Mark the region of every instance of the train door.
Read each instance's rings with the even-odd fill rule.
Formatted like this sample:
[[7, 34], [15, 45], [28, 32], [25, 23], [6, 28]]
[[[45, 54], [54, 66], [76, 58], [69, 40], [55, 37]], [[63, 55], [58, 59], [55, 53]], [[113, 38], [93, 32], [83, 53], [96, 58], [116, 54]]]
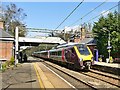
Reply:
[[69, 49], [66, 49], [65, 52], [65, 57], [67, 62], [70, 62], [70, 53]]
[[94, 60], [97, 61], [98, 61], [98, 50], [96, 49], [94, 49]]
[[73, 62], [74, 63], [76, 59], [75, 51], [74, 48], [71, 48], [71, 62]]
[[74, 63], [75, 56], [75, 52], [73, 48], [69, 48], [71, 49], [67, 49], [65, 52], [65, 56], [67, 61], [73, 63]]

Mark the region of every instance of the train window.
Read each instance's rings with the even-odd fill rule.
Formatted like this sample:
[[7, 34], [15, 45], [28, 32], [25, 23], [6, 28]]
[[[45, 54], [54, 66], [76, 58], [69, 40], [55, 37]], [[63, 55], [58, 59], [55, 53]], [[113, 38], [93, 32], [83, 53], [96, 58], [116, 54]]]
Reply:
[[53, 55], [54, 55], [54, 52], [50, 53]]
[[57, 52], [52, 52], [51, 54], [53, 55], [57, 55]]
[[78, 46], [77, 46], [79, 50], [80, 54], [85, 55], [90, 55], [90, 53], [87, 47], [88, 46], [82, 45]]
[[55, 55], [57, 55], [57, 52], [55, 52]]
[[58, 56], [61, 56], [61, 51], [58, 51]]

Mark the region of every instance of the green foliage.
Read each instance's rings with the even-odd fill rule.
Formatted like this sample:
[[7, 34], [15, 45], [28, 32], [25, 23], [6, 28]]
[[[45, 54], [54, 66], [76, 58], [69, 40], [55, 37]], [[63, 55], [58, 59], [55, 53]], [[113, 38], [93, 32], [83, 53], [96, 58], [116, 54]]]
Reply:
[[49, 50], [53, 48], [53, 47], [57, 45], [55, 44], [41, 44], [38, 46], [33, 46], [32, 48], [28, 48], [28, 49], [24, 51], [27, 55], [31, 55], [33, 52], [40, 51]]
[[2, 66], [2, 71], [5, 71], [7, 67], [7, 63], [3, 63]]
[[12, 56], [10, 60], [10, 64], [9, 62], [10, 65], [14, 65], [15, 60], [13, 56]]
[[110, 57], [110, 63], [114, 62], [113, 61], [113, 59], [111, 55]]
[[9, 67], [12, 65], [14, 65], [14, 61], [15, 61], [14, 57], [11, 57], [10, 61], [7, 61], [2, 64], [2, 71], [4, 71]]
[[98, 58], [99, 62], [102, 62], [102, 58]]
[[100, 17], [98, 22], [95, 22], [93, 28], [94, 38], [96, 39], [97, 43], [97, 47], [99, 51], [99, 53], [105, 56], [106, 57], [108, 57], [108, 50], [107, 50], [109, 33], [110, 31], [110, 36], [111, 40], [109, 41], [112, 43], [110, 43], [112, 47], [111, 51], [111, 55], [114, 57], [119, 57], [119, 55], [118, 55], [120, 52], [120, 27], [117, 25], [119, 25], [119, 21], [118, 19], [119, 17], [117, 12], [116, 11], [113, 13], [109, 13], [105, 18], [104, 16]]

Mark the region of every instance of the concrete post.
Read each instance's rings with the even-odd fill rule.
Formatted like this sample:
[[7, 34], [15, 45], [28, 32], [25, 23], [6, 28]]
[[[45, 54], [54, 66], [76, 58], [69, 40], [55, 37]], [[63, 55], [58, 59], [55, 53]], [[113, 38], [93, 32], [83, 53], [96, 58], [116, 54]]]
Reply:
[[16, 27], [15, 32], [15, 65], [17, 65], [18, 61], [18, 37], [19, 39], [18, 34], [18, 27]]

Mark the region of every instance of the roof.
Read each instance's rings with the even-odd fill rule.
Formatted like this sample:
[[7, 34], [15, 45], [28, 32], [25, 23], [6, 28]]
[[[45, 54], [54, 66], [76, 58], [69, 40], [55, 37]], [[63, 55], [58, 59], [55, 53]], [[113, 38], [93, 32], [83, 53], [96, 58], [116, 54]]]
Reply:
[[12, 38], [13, 36], [6, 32], [2, 29], [0, 27], [0, 38]]
[[69, 43], [65, 43], [57, 46], [57, 48], [65, 47], [70, 46], [72, 46], [77, 44], [79, 43], [75, 43], [71, 42]]
[[62, 47], [66, 48], [64, 47], [68, 48], [66, 47], [72, 47], [78, 45], [85, 45], [85, 43], [78, 43], [70, 42], [68, 43], [62, 44], [57, 46], [56, 48], [64, 48]]
[[59, 37], [45, 37], [37, 36], [34, 38], [42, 40], [43, 42], [47, 42], [56, 43], [56, 42], [60, 44], [66, 43], [64, 40]]
[[84, 39], [80, 41], [80, 43], [84, 43], [88, 45], [96, 45], [96, 42], [94, 38], [84, 38]]
[[37, 37], [33, 38], [23, 37], [19, 37], [19, 42], [24, 42], [28, 43], [26, 42], [39, 43], [51, 43], [56, 44], [54, 43], [58, 44], [61, 44], [66, 43], [64, 40], [58, 37]]

